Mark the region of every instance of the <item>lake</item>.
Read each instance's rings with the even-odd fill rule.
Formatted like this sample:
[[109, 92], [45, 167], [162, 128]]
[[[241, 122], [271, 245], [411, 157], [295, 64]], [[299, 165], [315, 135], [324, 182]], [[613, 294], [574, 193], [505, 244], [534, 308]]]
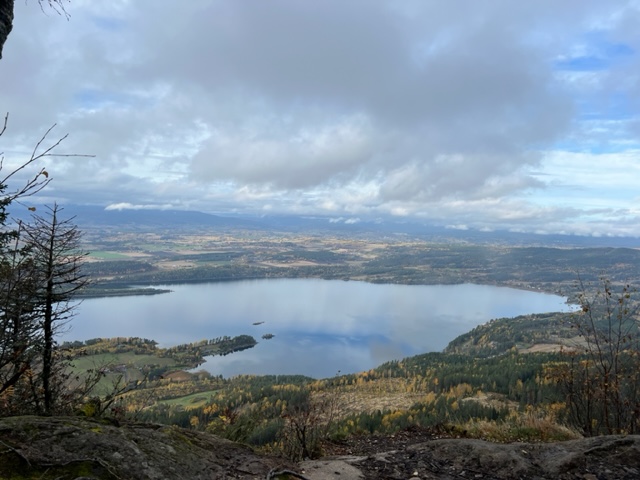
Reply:
[[[315, 279], [275, 279], [216, 283], [163, 285], [173, 292], [159, 295], [88, 299], [80, 304], [64, 340], [84, 340], [97, 337], [132, 336], [154, 339], [163, 347], [226, 335], [250, 334], [260, 343], [254, 348], [222, 357], [209, 357], [204, 368], [216, 375], [231, 376], [239, 374], [302, 374], [317, 378], [368, 370], [386, 361], [443, 349], [454, 338], [491, 319], [525, 314], [569, 310], [564, 297], [501, 287], [468, 284], [427, 286], [380, 284], [350, 281], [330, 281]], [[262, 334], [275, 334], [271, 340], [262, 340]]]

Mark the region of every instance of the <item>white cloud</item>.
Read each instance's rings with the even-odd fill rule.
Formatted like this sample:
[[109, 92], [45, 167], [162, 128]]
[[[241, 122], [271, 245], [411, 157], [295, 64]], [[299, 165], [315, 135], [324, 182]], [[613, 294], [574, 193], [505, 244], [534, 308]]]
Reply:
[[167, 205], [159, 205], [155, 204], [145, 205], [135, 205], [125, 202], [121, 203], [106, 205], [105, 210], [108, 211], [137, 210], [165, 210], [174, 208], [174, 206], [169, 204]]
[[478, 229], [565, 230], [585, 233], [640, 232], [630, 221], [637, 196], [632, 194], [638, 145], [640, 64], [639, 8], [633, 1], [612, 4], [593, 0], [518, 2], [495, 0], [484, 2], [299, 1], [193, 0], [179, 5], [163, 0], [100, 2], [74, 0], [68, 7], [71, 19], [44, 14], [32, 3], [17, 2], [15, 27], [6, 45], [0, 69], [5, 86], [0, 94], [2, 108], [11, 112], [9, 129], [2, 142], [9, 162], [22, 155], [53, 122], [70, 135], [64, 150], [97, 155], [94, 159], [59, 159], [47, 166], [55, 178], [46, 198], [97, 204], [164, 205], [224, 212], [260, 211], [329, 214], [350, 219], [397, 215]]

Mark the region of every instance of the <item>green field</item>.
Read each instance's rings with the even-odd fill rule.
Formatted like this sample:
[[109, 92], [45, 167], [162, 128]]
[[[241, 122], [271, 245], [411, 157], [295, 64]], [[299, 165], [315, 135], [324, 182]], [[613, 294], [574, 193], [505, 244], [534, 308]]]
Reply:
[[[177, 365], [174, 359], [147, 354], [135, 354], [131, 352], [123, 353], [105, 353], [82, 356], [73, 360], [72, 364], [73, 372], [84, 378], [83, 372], [99, 370], [105, 371], [104, 377], [98, 382], [95, 392], [99, 395], [104, 395], [109, 393], [114, 390], [114, 385], [121, 382], [141, 381], [146, 377], [141, 368], [150, 366], [173, 367]], [[114, 368], [125, 365], [125, 368]]]
[[129, 351], [124, 353], [104, 353], [79, 357], [73, 360], [73, 364], [74, 368], [82, 371], [109, 366], [125, 365], [129, 367], [141, 368], [145, 366], [152, 365], [173, 367], [177, 365], [174, 359], [147, 354], [136, 354]]
[[220, 391], [220, 388], [215, 390], [200, 392], [177, 398], [159, 401], [158, 404], [165, 404], [171, 406], [181, 406], [185, 409], [198, 408], [204, 407], [209, 401], [214, 394]]

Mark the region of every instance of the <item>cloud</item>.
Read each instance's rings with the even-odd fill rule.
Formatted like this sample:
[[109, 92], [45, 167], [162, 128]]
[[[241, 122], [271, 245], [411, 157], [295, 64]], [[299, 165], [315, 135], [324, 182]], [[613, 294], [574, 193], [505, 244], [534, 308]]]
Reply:
[[242, 183], [272, 185], [277, 188], [299, 189], [324, 183], [340, 177], [349, 178], [354, 170], [374, 156], [373, 142], [365, 122], [355, 118], [327, 125], [299, 128], [289, 125], [285, 126], [255, 127], [254, 133], [247, 140], [245, 132], [214, 132], [194, 158], [191, 167], [192, 176], [202, 181], [229, 179]]
[[[92, 204], [171, 205], [208, 211], [309, 213], [358, 218], [398, 215], [475, 228], [537, 229], [576, 223], [576, 230], [594, 232], [606, 225], [606, 215], [582, 207], [580, 202], [593, 197], [607, 198], [613, 211], [629, 210], [629, 199], [615, 194], [615, 179], [610, 175], [607, 189], [596, 187], [598, 162], [613, 161], [611, 154], [631, 155], [637, 148], [640, 36], [637, 32], [638, 6], [632, 1], [613, 4], [587, 0], [523, 2], [496, 0], [485, 2], [297, 1], [192, 0], [177, 7], [174, 2], [145, 0], [105, 2], [75, 1], [68, 7], [71, 19], [44, 14], [30, 3], [17, 2], [15, 28], [8, 40], [0, 68], [6, 86], [0, 94], [0, 104], [12, 114], [3, 150], [13, 158], [24, 157], [39, 134], [54, 123], [69, 136], [64, 151], [95, 154], [94, 160], [59, 159], [47, 166], [55, 178], [47, 197]], [[574, 165], [573, 182], [560, 182], [564, 159], [577, 152], [590, 155], [588, 165]], [[616, 213], [610, 220], [629, 230]]]
[[108, 211], [137, 210], [163, 210], [175, 208], [171, 205], [158, 205], [154, 204], [148, 205], [135, 205], [125, 202], [121, 203], [106, 205], [105, 210]]

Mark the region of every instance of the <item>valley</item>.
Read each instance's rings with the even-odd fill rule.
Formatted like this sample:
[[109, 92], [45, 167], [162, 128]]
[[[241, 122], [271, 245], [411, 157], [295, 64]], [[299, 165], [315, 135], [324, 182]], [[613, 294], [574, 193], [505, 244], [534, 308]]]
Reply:
[[470, 283], [502, 286], [561, 294], [569, 296], [578, 291], [577, 281], [596, 282], [603, 274], [616, 283], [632, 282], [640, 278], [640, 250], [634, 248], [543, 246], [544, 236], [529, 243], [512, 245], [496, 242], [477, 242], [455, 237], [396, 234], [367, 231], [340, 233], [316, 230], [304, 233], [272, 230], [232, 230], [221, 232], [211, 229], [194, 230], [194, 226], [182, 229], [163, 229], [132, 231], [128, 228], [93, 227], [86, 230], [85, 247], [90, 254], [84, 271], [95, 281], [83, 296], [132, 295], [162, 293], [161, 289], [140, 287], [174, 283], [276, 278], [311, 278], [357, 280], [375, 283], [415, 284], [428, 285]]
[[[191, 344], [192, 362], [167, 361], [167, 349], [158, 349], [151, 340], [145, 353], [135, 349], [136, 339], [122, 339], [116, 346], [123, 351], [110, 359], [120, 367], [106, 373], [99, 402], [102, 414], [118, 419], [165, 423], [216, 434], [232, 440], [247, 443], [264, 452], [279, 452], [293, 459], [319, 455], [333, 445], [362, 434], [390, 435], [414, 426], [445, 429], [448, 436], [478, 438], [498, 442], [567, 440], [585, 434], [576, 424], [574, 410], [561, 387], [573, 362], [585, 357], [585, 332], [577, 327], [579, 312], [551, 312], [491, 319], [452, 340], [444, 350], [388, 361], [368, 370], [319, 379], [300, 375], [241, 375], [226, 377], [195, 368], [200, 357], [222, 353], [200, 344]], [[95, 281], [83, 295], [91, 297], [163, 293], [163, 285], [252, 279], [303, 278], [408, 285], [445, 285], [466, 283], [499, 286], [564, 295], [576, 304], [602, 288], [601, 278], [605, 276], [612, 291], [640, 283], [640, 250], [605, 246], [544, 246], [535, 242], [512, 244], [415, 235], [364, 232], [345, 234], [327, 231], [227, 230], [191, 229], [180, 231], [89, 230], [85, 244], [90, 253], [85, 272]], [[107, 360], [85, 350], [75, 372], [83, 372], [90, 361]], [[295, 440], [301, 427], [310, 435], [302, 444]]]

